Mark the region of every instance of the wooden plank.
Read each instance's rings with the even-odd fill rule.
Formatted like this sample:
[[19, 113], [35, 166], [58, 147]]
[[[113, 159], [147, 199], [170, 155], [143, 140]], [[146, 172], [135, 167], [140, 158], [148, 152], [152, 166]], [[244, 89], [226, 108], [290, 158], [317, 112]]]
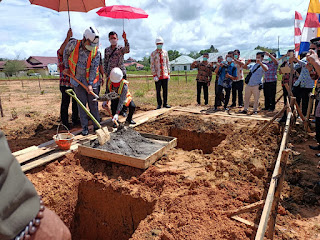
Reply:
[[175, 110], [175, 107], [171, 107], [173, 108], [165, 108], [157, 110], [153, 110], [146, 112], [148, 113], [138, 118], [135, 118], [136, 124], [134, 125], [130, 125], [130, 127], [136, 127], [142, 124], [155, 118], [171, 111]]
[[230, 217], [236, 215], [238, 215], [244, 213], [249, 212], [253, 210], [261, 208], [265, 202], [264, 200], [261, 200], [257, 202], [246, 206], [240, 207], [240, 208], [235, 210], [225, 211], [222, 213], [228, 215]]
[[166, 145], [162, 148], [157, 151], [153, 154], [152, 154], [146, 159], [144, 168], [146, 169], [159, 159], [160, 157], [164, 155], [164, 153], [173, 148], [177, 146], [177, 139], [175, 138], [172, 140]]
[[75, 144], [70, 147], [70, 150], [64, 151], [59, 151], [41, 158], [33, 161], [22, 166], [21, 167], [23, 172], [25, 172], [37, 167], [44, 165], [57, 159], [73, 151], [78, 149], [79, 144]]
[[90, 157], [111, 162], [113, 162], [138, 168], [143, 169], [144, 169], [145, 164], [145, 160], [128, 156], [123, 155], [110, 152], [104, 150], [91, 148], [84, 145], [79, 145], [78, 150], [79, 154]]
[[[59, 150], [59, 149], [54, 141], [53, 142], [53, 143], [44, 147], [37, 147], [32, 151], [27, 152], [24, 154], [17, 156], [16, 158], [20, 164], [22, 164], [26, 162], [32, 160], [30, 159], [36, 158], [43, 155], [51, 152], [55, 150]], [[74, 137], [74, 141], [72, 142], [71, 146], [82, 141], [86, 140], [91, 137], [95, 135], [90, 135], [85, 136], [79, 135], [78, 135]]]
[[290, 125], [292, 114], [292, 112], [288, 112], [287, 118], [283, 136], [280, 147], [279, 153], [277, 158], [270, 185], [268, 191], [260, 221], [259, 225], [255, 238], [255, 240], [263, 240], [266, 230], [271, 210], [273, 202], [275, 195], [276, 186], [278, 181], [279, 172], [282, 155], [282, 153], [286, 147], [289, 135], [290, 129]]
[[238, 216], [232, 216], [231, 218], [237, 221], [245, 224], [254, 229], [257, 229], [258, 228], [258, 224], [257, 226], [256, 224], [252, 222], [242, 218]]
[[132, 157], [120, 154], [114, 153], [101, 149], [97, 149], [89, 147], [89, 142], [86, 142], [78, 147], [79, 154], [90, 157], [117, 163], [134, 167], [142, 169], [146, 169], [152, 164], [160, 157], [162, 156], [164, 152], [176, 146], [177, 142], [176, 138], [155, 135], [142, 133], [141, 135], [147, 137], [151, 139], [157, 139], [159, 142], [159, 138], [164, 140], [162, 142], [168, 143], [160, 149], [155, 153], [149, 156], [144, 159]]
[[286, 106], [280, 111], [269, 121], [261, 128], [256, 132], [258, 135], [265, 130], [279, 117], [283, 115], [287, 108], [287, 106]]
[[31, 146], [27, 148], [11, 153], [16, 157], [23, 154], [27, 153], [31, 151], [37, 150], [38, 148], [38, 147], [34, 145], [32, 146]]
[[51, 146], [39, 148], [33, 151], [25, 153], [25, 154], [17, 156], [16, 158], [19, 163], [21, 164], [25, 162], [29, 161], [34, 158], [38, 157], [42, 155], [53, 151], [57, 149], [55, 143], [51, 145]]
[[186, 108], [180, 107], [178, 107], [174, 109], [174, 111], [178, 111], [191, 113], [198, 114], [202, 114], [215, 116], [215, 115], [227, 117], [240, 119], [257, 120], [264, 121], [268, 121], [272, 118], [261, 117], [248, 115], [240, 114], [232, 114], [232, 115], [225, 113], [222, 112], [206, 113], [201, 112], [201, 110], [205, 110], [203, 109], [198, 110]]
[[[307, 132], [310, 125], [309, 121], [311, 113], [312, 107], [314, 102], [314, 98], [313, 98], [311, 93], [310, 92], [309, 99], [307, 112], [305, 125], [304, 127]], [[315, 107], [317, 107], [316, 105]]]

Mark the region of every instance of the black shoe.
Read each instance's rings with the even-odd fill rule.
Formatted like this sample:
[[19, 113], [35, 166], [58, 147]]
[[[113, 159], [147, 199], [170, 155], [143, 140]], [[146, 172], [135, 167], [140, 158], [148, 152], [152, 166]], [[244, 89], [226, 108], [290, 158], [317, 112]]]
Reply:
[[320, 150], [320, 145], [315, 146], [309, 145], [309, 148], [313, 150]]
[[231, 108], [232, 107], [236, 107], [236, 104], [231, 104], [229, 107]]
[[121, 114], [123, 117], [127, 117], [127, 113], [126, 112], [122, 112]]
[[229, 111], [229, 108], [225, 107], [224, 108], [225, 111]]
[[89, 133], [88, 128], [84, 128], [81, 133], [83, 136], [87, 136]]
[[126, 122], [130, 124], [135, 124], [137, 123], [132, 120], [128, 120], [127, 118]]
[[114, 128], [117, 128], [117, 126], [114, 122], [112, 127]]
[[317, 157], [320, 157], [320, 153], [318, 153], [314, 155]]
[[247, 110], [241, 110], [243, 111], [239, 111], [239, 113], [243, 114], [247, 114], [248, 113]]
[[161, 109], [161, 105], [158, 105], [156, 109]]
[[167, 104], [162, 106], [165, 108], [171, 108], [171, 106]]

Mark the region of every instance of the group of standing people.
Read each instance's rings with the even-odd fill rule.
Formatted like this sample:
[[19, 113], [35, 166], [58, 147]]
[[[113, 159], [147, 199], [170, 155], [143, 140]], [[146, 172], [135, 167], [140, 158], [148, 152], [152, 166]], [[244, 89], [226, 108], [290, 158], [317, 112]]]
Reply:
[[[136, 107], [134, 103], [130, 92], [126, 74], [126, 69], [124, 65], [124, 55], [130, 52], [130, 46], [125, 33], [123, 31], [124, 47], [118, 44], [118, 37], [117, 33], [113, 31], [109, 33], [108, 38], [110, 46], [105, 49], [103, 61], [99, 48], [99, 44], [100, 38], [98, 30], [93, 26], [85, 30], [82, 41], [72, 38], [72, 31], [70, 28], [65, 40], [57, 52], [60, 75], [60, 90], [62, 94], [61, 109], [60, 113], [62, 124], [69, 128], [70, 126], [68, 119], [68, 110], [70, 103], [70, 97], [65, 91], [70, 88], [74, 90], [77, 96], [84, 106], [88, 105], [91, 113], [99, 123], [100, 121], [98, 106], [98, 102], [94, 100], [94, 94], [99, 95], [101, 86], [106, 82], [106, 93], [115, 92], [120, 96], [110, 102], [103, 102], [102, 107], [106, 109], [111, 107], [112, 117], [115, 128], [120, 114], [126, 117], [126, 123], [131, 124], [135, 124], [132, 118]], [[151, 68], [157, 92], [157, 109], [163, 107], [170, 108], [167, 102], [168, 90], [168, 82], [170, 78], [170, 71], [168, 53], [162, 49], [164, 42], [159, 36], [156, 40], [156, 45], [157, 49], [151, 54]], [[82, 135], [88, 135], [88, 118], [84, 110], [73, 100], [72, 105], [72, 122], [73, 126], [77, 125], [81, 122], [82, 130]], [[86, 85], [87, 89], [83, 88], [75, 79]], [[161, 88], [163, 93], [163, 100], [161, 97]], [[94, 131], [99, 127], [94, 125]], [[129, 109], [129, 113], [127, 115], [127, 109]]]

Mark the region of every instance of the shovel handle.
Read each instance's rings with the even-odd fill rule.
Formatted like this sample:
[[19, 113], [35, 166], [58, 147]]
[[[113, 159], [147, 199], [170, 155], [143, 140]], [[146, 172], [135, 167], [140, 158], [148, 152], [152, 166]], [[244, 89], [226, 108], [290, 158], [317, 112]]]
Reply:
[[97, 99], [99, 98], [99, 96], [93, 92], [91, 91], [89, 91], [88, 87], [85, 85], [83, 83], [73, 76], [72, 76], [69, 74], [64, 74], [70, 78], [74, 79], [74, 80], [82, 86], [85, 90], [91, 94]]
[[100, 124], [95, 118], [82, 103], [77, 97], [74, 91], [72, 90], [74, 89], [69, 89], [65, 91], [68, 95], [75, 99], [76, 101], [79, 105], [86, 113], [98, 127], [99, 128], [101, 129], [101, 125]]

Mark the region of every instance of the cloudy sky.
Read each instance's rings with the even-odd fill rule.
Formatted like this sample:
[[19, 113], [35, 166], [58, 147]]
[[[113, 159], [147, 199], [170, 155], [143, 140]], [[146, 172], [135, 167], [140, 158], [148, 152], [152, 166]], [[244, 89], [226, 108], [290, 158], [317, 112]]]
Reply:
[[[280, 36], [280, 47], [293, 47], [294, 19], [294, 10], [299, 11], [305, 19], [309, 2], [308, 0], [217, 0], [106, 0], [106, 5], [122, 4], [142, 8], [149, 14], [149, 18], [136, 20], [125, 20], [125, 30], [131, 46], [131, 52], [126, 57], [132, 57], [138, 59], [150, 54], [155, 48], [154, 39], [160, 34], [165, 40], [164, 50], [177, 50], [184, 53], [206, 49], [213, 45], [221, 51], [232, 50], [236, 48], [243, 50], [253, 49], [258, 45], [277, 48], [277, 37]], [[30, 56], [55, 56], [57, 50], [65, 38], [68, 27], [68, 17], [66, 12], [58, 12], [38, 6], [33, 5], [27, 0], [1, 0], [0, 5], [0, 57], [11, 58], [26, 58]], [[110, 45], [106, 35], [113, 30], [122, 34], [122, 20], [99, 17], [96, 13], [97, 9], [86, 13], [79, 13], [71, 12], [71, 24], [75, 38], [81, 39], [85, 28], [94, 25], [99, 30], [101, 37], [101, 50]]]

